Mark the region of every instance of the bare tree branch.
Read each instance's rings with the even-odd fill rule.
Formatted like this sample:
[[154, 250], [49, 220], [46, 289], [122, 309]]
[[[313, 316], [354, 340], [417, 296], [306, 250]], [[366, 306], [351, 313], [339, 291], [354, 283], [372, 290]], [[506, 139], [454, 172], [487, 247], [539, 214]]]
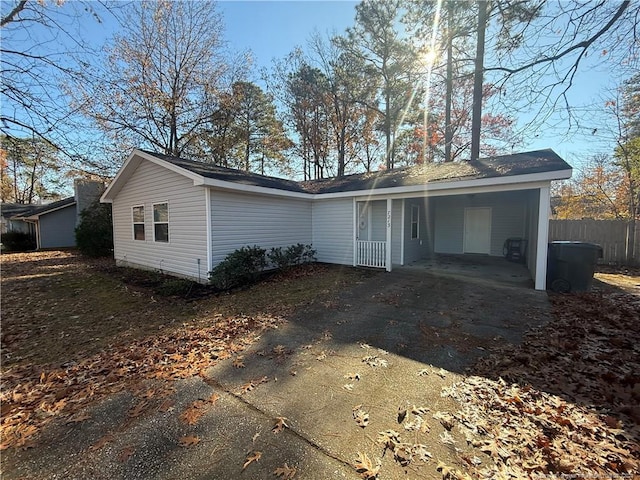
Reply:
[[22, 11], [23, 11], [26, 5], [27, 0], [21, 0], [6, 16], [1, 19], [0, 23], [0, 27], [4, 27], [5, 25], [14, 21], [16, 16]]

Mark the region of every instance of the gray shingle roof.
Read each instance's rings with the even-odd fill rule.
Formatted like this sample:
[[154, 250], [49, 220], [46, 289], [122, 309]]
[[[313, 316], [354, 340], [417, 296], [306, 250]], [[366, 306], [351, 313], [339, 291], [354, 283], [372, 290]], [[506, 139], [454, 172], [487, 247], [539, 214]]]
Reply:
[[69, 197], [64, 199], [54, 202], [43, 205], [36, 206], [32, 206], [28, 209], [14, 215], [15, 218], [26, 218], [38, 215], [41, 215], [54, 210], [75, 204], [75, 197]]
[[296, 192], [313, 193], [331, 193], [419, 185], [441, 181], [456, 182], [454, 181], [502, 177], [568, 170], [572, 167], [550, 149], [484, 158], [471, 162], [433, 163], [376, 172], [348, 175], [343, 177], [300, 182], [265, 176], [184, 159], [146, 151], [144, 152], [204, 177], [230, 182]]
[[241, 184], [271, 188], [295, 192], [307, 192], [298, 182], [275, 177], [265, 176], [240, 170], [217, 166], [212, 164], [175, 157], [156, 153], [144, 150], [140, 150], [155, 157], [204, 177]]
[[27, 212], [34, 208], [34, 205], [29, 204], [7, 203], [0, 203], [0, 212], [3, 217], [8, 218]]

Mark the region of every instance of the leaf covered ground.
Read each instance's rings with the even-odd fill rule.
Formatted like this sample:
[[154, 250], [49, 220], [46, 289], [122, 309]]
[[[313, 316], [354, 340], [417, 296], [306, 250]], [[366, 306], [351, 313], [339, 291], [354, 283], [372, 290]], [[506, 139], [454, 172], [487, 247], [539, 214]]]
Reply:
[[492, 457], [496, 465], [485, 470], [469, 465], [473, 477], [498, 479], [523, 478], [537, 475], [577, 478], [625, 478], [640, 474], [640, 325], [640, 297], [624, 293], [594, 293], [551, 296], [554, 318], [551, 324], [528, 333], [522, 345], [506, 347], [479, 361], [472, 371], [474, 375], [443, 393], [459, 401], [462, 407], [456, 418], [468, 441]]
[[[70, 423], [83, 421], [77, 414], [81, 409], [107, 396], [126, 389], [144, 395], [148, 380], [167, 381], [194, 376], [219, 361], [237, 354], [253, 343], [265, 329], [276, 328], [285, 314], [362, 276], [362, 272], [346, 271], [319, 265], [287, 272], [269, 279], [259, 287], [227, 294], [215, 294], [197, 285], [198, 302], [189, 295], [164, 296], [153, 289], [174, 281], [156, 273], [116, 268], [111, 260], [87, 260], [71, 252], [39, 252], [35, 253], [2, 255], [2, 390], [0, 394], [2, 425], [0, 450], [35, 446], [40, 430], [54, 419], [67, 418]], [[172, 388], [153, 387], [149, 397], [160, 398]]]

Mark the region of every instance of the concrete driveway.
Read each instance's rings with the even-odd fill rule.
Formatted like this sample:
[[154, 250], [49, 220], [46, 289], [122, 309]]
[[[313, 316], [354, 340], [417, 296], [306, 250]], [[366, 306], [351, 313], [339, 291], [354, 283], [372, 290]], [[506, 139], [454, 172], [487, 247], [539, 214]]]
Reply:
[[[463, 457], [489, 463], [491, 458], [468, 445], [456, 430], [447, 428], [446, 414], [459, 409], [452, 399], [440, 396], [443, 389], [457, 382], [477, 357], [506, 342], [519, 342], [527, 329], [545, 323], [550, 317], [547, 294], [526, 288], [456, 274], [436, 275], [416, 267], [378, 274], [342, 292], [337, 298], [299, 311], [282, 327], [269, 331], [240, 355], [222, 361], [199, 376], [172, 384], [171, 406], [134, 417], [128, 415], [137, 400], [130, 392], [115, 395], [87, 412], [87, 421], [58, 425], [45, 431], [44, 447], [15, 454], [6, 460], [3, 478], [128, 479], [170, 479], [363, 478], [378, 471], [378, 478], [443, 478], [436, 468], [439, 462], [459, 467]], [[385, 438], [396, 433], [400, 449], [385, 448]], [[184, 422], [177, 413], [193, 409], [195, 422]], [[96, 447], [106, 435], [111, 437], [103, 448]]]

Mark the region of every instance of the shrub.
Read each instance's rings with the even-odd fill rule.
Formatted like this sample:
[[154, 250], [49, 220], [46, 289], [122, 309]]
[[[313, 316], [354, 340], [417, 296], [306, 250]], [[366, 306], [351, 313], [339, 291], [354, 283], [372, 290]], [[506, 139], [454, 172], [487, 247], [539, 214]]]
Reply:
[[12, 231], [2, 234], [1, 239], [2, 246], [11, 252], [19, 252], [33, 250], [36, 248], [36, 243], [34, 238], [30, 233]]
[[81, 212], [79, 225], [75, 228], [76, 245], [82, 254], [92, 257], [97, 257], [110, 256], [113, 249], [113, 233], [111, 204], [102, 204], [97, 201]]
[[272, 265], [280, 269], [285, 269], [294, 266], [315, 261], [315, 255], [316, 251], [312, 249], [312, 245], [305, 245], [298, 243], [298, 244], [289, 246], [285, 249], [281, 247], [272, 248], [268, 254], [268, 258]]
[[217, 288], [223, 290], [249, 285], [255, 283], [266, 266], [266, 250], [256, 246], [250, 247], [246, 246], [236, 250], [225, 257], [209, 274], [210, 283]]

